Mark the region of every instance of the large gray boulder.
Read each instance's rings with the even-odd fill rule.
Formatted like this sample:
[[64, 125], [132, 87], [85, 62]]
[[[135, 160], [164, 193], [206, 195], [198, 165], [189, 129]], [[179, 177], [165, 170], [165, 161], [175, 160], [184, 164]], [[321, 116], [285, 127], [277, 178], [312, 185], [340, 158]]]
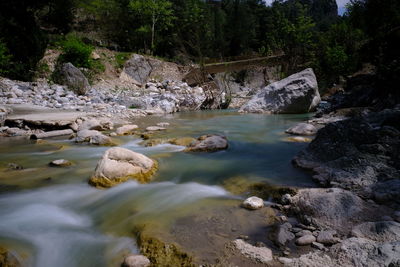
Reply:
[[125, 63], [125, 65], [123, 71], [121, 74], [121, 78], [126, 79], [131, 79], [133, 80], [131, 81], [140, 86], [146, 83], [148, 78], [150, 75], [153, 69], [148, 59], [141, 55], [135, 54]]
[[311, 68], [309, 68], [292, 75], [280, 81], [272, 83], [263, 89], [258, 93], [248, 102], [240, 108], [239, 112], [250, 113], [294, 113], [292, 114], [310, 112], [314, 110], [321, 100], [318, 89], [318, 85], [315, 74]]
[[377, 219], [384, 210], [376, 205], [368, 203], [353, 193], [352, 192], [337, 188], [326, 189], [320, 188], [313, 188], [309, 189], [300, 189], [296, 195], [292, 197], [292, 211], [299, 215], [300, 218], [305, 221], [309, 218], [312, 218], [312, 223], [322, 229], [332, 229], [342, 234], [348, 234], [356, 224], [364, 221]]
[[86, 94], [86, 93], [89, 89], [90, 88], [88, 80], [81, 71], [72, 64], [70, 63], [65, 63], [60, 66], [60, 67], [56, 76], [56, 81], [61, 84], [68, 86], [69, 89], [74, 91], [76, 93], [81, 95]]

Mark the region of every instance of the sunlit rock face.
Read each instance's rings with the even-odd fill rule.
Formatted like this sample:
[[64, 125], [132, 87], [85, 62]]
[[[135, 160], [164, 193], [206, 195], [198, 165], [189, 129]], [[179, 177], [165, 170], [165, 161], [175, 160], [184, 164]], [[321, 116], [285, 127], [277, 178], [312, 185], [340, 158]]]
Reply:
[[303, 70], [304, 71], [292, 75], [282, 80], [269, 85], [263, 89], [248, 102], [240, 108], [239, 112], [246, 113], [271, 113], [290, 114], [305, 113], [313, 111], [320, 102], [321, 100], [318, 89], [318, 85], [316, 77], [312, 69], [311, 68]]

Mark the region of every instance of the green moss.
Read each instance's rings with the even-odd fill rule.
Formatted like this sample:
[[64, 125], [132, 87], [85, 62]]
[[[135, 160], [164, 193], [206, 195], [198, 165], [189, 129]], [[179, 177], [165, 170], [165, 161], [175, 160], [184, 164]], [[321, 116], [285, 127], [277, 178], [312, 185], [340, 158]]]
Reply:
[[115, 65], [116, 67], [121, 69], [123, 68], [126, 61], [131, 58], [132, 53], [126, 52], [120, 52], [115, 55]]
[[281, 187], [272, 185], [265, 182], [257, 182], [251, 181], [245, 177], [238, 176], [240, 177], [234, 177], [224, 181], [222, 185], [226, 190], [233, 194], [238, 195], [242, 195], [248, 197], [252, 196], [256, 196], [261, 198], [267, 200], [267, 199], [280, 200], [281, 196], [287, 193], [291, 194], [295, 194], [297, 190], [293, 188], [285, 187]]
[[21, 266], [18, 262], [15, 257], [10, 254], [9, 251], [2, 247], [0, 247], [0, 266], [3, 267], [17, 267]]

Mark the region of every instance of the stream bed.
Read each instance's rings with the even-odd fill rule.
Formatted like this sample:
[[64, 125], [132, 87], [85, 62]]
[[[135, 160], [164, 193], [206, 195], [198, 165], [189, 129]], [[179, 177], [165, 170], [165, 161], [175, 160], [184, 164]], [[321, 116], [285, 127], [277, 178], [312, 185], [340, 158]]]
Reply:
[[[172, 115], [146, 117], [133, 122], [141, 128], [161, 122], [171, 123], [166, 132], [159, 133], [154, 137], [196, 137], [206, 134], [222, 134], [228, 138], [229, 146], [227, 150], [214, 153], [182, 153], [183, 147], [165, 144], [148, 147], [143, 146], [139, 136], [125, 136], [116, 138], [121, 146], [146, 155], [157, 160], [159, 164], [159, 170], [151, 183], [144, 185], [131, 181], [107, 190], [99, 190], [88, 185], [87, 181], [107, 147], [98, 147], [74, 143], [70, 140], [57, 138], [38, 143], [24, 139], [0, 138], [0, 245], [16, 252], [15, 256], [26, 266], [48, 267], [57, 266], [118, 266], [125, 255], [139, 252], [132, 229], [142, 223], [171, 224], [189, 210], [193, 210], [203, 205], [225, 205], [227, 201], [240, 198], [226, 191], [221, 185], [227, 180], [238, 177], [253, 181], [285, 186], [306, 187], [313, 186], [310, 175], [293, 167], [290, 160], [307, 144], [287, 142], [284, 130], [298, 122], [306, 120], [310, 115], [283, 115], [239, 114], [234, 111], [204, 111], [181, 113]], [[63, 158], [72, 161], [74, 165], [64, 168], [54, 168], [47, 166], [50, 161]], [[23, 170], [5, 170], [7, 163], [14, 163], [23, 166]]]

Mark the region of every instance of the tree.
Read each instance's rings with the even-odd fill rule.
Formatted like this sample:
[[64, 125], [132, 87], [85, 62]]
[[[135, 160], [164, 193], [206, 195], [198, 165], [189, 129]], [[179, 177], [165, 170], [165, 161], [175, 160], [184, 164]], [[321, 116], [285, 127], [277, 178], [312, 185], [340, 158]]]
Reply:
[[[132, 11], [140, 16], [145, 24], [140, 27], [139, 30], [145, 33], [150, 29], [151, 35], [151, 50], [153, 54], [155, 47], [156, 30], [161, 30], [169, 27], [174, 19], [172, 7], [172, 3], [168, 1], [164, 0], [131, 0], [129, 6]], [[160, 29], [156, 29], [157, 26]]]

